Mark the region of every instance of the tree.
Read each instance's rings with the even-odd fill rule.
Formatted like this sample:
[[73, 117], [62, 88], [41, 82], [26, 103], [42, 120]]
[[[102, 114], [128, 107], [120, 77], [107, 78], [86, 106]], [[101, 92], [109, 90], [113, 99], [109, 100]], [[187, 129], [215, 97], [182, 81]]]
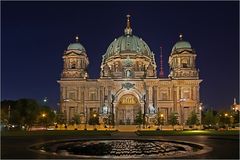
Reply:
[[216, 123], [216, 115], [214, 115], [213, 111], [210, 109], [208, 110], [207, 111], [204, 115], [203, 118], [203, 124], [208, 125], [215, 125]]
[[178, 120], [176, 114], [177, 113], [171, 113], [168, 120], [168, 123], [173, 126], [173, 130], [174, 129], [174, 125], [178, 124]]
[[217, 122], [220, 128], [228, 128], [228, 124], [229, 126], [231, 122], [230, 118], [230, 114], [226, 112], [220, 112], [217, 117]]
[[139, 125], [139, 129], [140, 127], [140, 125], [143, 124], [143, 115], [141, 111], [141, 109], [137, 114], [135, 119], [135, 123]]
[[164, 119], [163, 114], [159, 112], [157, 116], [157, 121], [158, 129], [159, 131], [159, 126], [162, 125], [164, 125]]
[[71, 124], [80, 124], [80, 115], [79, 114], [75, 114], [71, 121]]
[[194, 125], [199, 124], [199, 121], [196, 113], [194, 112], [196, 111], [192, 111], [191, 114], [187, 120], [187, 125]]
[[89, 119], [89, 124], [92, 125], [99, 125], [99, 118], [98, 114], [94, 113], [94, 115], [93, 113]]
[[12, 115], [11, 118], [13, 118], [12, 121], [15, 121], [15, 124], [17, 120], [20, 125], [26, 125], [27, 129], [32, 127], [31, 126], [35, 123], [36, 123], [37, 116], [39, 115], [39, 106], [36, 100], [30, 99], [18, 99], [15, 105], [15, 109], [13, 113], [14, 113], [19, 116], [16, 116]]
[[[32, 127], [31, 126], [39, 122], [40, 121], [45, 124], [48, 125], [53, 123], [55, 118], [54, 119], [55, 115], [54, 112], [47, 106], [41, 106], [36, 100], [32, 99], [18, 99], [20, 100], [12, 101], [8, 101], [6, 100], [1, 102], [2, 107], [1, 108], [1, 120], [7, 118], [9, 124], [19, 125], [19, 127], [24, 126], [28, 129]], [[40, 118], [42, 113], [46, 113], [46, 117], [44, 116], [45, 120]], [[9, 114], [10, 113], [10, 117], [9, 119]], [[10, 108], [10, 112], [9, 112], [9, 108]]]
[[50, 107], [46, 106], [40, 106], [39, 109], [38, 116], [38, 120], [37, 122], [41, 125], [43, 125], [47, 127], [47, 126], [52, 125], [53, 125], [56, 119], [56, 115], [52, 109]]
[[11, 120], [11, 116], [8, 114], [12, 111], [10, 110], [13, 110], [16, 102], [11, 100], [3, 100], [5, 101], [1, 101], [1, 123], [6, 125], [8, 124], [12, 124]]
[[233, 117], [233, 124], [239, 124], [239, 110], [235, 111], [234, 111], [232, 115]]
[[66, 120], [64, 116], [64, 113], [60, 112], [59, 111], [56, 115], [56, 123], [59, 124], [65, 124], [66, 122]]

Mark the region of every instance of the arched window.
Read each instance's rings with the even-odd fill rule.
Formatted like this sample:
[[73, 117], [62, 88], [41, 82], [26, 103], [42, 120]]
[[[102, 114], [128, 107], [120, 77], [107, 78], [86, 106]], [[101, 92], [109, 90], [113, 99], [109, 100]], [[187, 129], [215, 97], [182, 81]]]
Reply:
[[74, 63], [71, 64], [71, 69], [76, 69], [76, 64]]
[[183, 68], [187, 68], [188, 66], [188, 60], [187, 59], [183, 59], [182, 62], [182, 66]]

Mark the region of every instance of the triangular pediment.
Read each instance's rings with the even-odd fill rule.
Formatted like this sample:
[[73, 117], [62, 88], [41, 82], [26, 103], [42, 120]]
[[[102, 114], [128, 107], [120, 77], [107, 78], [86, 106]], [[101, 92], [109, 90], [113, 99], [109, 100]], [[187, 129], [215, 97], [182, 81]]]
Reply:
[[73, 52], [66, 53], [66, 55], [71, 56], [76, 56], [77, 54], [77, 56], [81, 54], [79, 53], [78, 53], [71, 51]]

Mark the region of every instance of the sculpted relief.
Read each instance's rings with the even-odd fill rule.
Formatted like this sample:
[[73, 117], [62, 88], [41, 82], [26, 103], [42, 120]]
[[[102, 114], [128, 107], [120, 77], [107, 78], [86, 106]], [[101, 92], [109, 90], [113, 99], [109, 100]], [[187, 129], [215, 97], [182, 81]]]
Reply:
[[122, 97], [121, 98], [119, 103], [122, 105], [133, 105], [138, 103], [138, 101], [136, 97], [130, 94], [126, 95], [125, 95]]

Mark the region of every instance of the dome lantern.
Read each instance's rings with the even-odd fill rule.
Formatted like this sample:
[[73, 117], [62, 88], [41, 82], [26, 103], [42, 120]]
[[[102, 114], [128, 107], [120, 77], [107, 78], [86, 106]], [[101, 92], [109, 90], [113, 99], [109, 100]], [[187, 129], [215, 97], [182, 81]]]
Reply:
[[177, 42], [176, 43], [173, 47], [172, 50], [172, 54], [175, 50], [182, 49], [192, 49], [191, 45], [188, 41], [184, 41], [183, 39], [183, 35], [181, 32], [179, 35], [179, 41]]
[[86, 51], [82, 44], [79, 43], [79, 37], [78, 34], [75, 38], [76, 43], [75, 41], [75, 43], [72, 43], [68, 46], [67, 50], [75, 50], [84, 51], [85, 52]]
[[132, 35], [132, 30], [130, 24], [130, 15], [129, 14], [125, 17], [127, 17], [127, 25], [124, 31], [125, 35]]

